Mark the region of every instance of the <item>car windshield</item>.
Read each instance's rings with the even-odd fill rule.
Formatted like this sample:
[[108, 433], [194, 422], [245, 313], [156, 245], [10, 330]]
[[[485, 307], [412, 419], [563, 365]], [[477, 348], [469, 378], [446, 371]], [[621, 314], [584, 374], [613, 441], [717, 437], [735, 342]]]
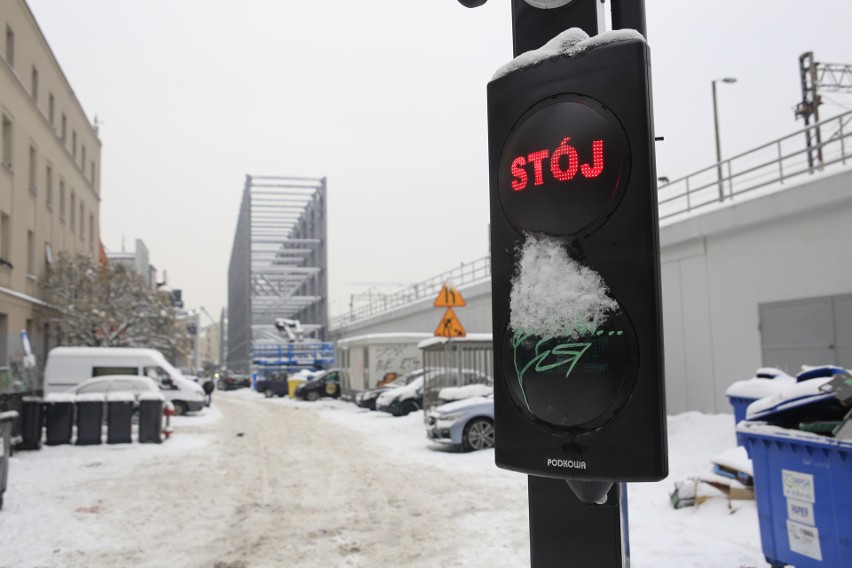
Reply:
[[396, 387], [403, 386], [409, 382], [408, 374], [395, 379], [385, 386], [392, 388]]

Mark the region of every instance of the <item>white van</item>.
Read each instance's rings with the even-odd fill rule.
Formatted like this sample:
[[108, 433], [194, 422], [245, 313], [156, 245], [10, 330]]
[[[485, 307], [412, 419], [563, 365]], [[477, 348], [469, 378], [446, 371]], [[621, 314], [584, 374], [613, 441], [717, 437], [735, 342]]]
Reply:
[[165, 358], [159, 351], [153, 349], [100, 347], [56, 347], [49, 352], [45, 369], [44, 386], [45, 394], [65, 392], [86, 380], [103, 375], [138, 375], [151, 377], [158, 384], [166, 398], [174, 404], [176, 414], [201, 410], [204, 406], [204, 391], [199, 385], [183, 377]]

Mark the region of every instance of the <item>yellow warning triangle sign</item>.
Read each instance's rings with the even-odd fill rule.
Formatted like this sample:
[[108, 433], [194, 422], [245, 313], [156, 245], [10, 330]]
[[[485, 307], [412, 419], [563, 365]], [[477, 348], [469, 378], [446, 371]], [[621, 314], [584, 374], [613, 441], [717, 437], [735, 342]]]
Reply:
[[464, 337], [466, 336], [466, 332], [457, 317], [452, 308], [448, 308], [444, 314], [439, 324], [434, 333], [434, 336], [451, 338]]
[[463, 307], [467, 304], [459, 292], [450, 282], [446, 282], [439, 293], [433, 305], [435, 307], [444, 307], [448, 308], [457, 307]]

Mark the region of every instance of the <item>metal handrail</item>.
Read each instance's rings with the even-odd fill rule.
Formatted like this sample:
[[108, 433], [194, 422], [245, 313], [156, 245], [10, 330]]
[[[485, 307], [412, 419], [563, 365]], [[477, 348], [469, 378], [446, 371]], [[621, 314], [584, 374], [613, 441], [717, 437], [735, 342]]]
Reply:
[[401, 290], [387, 294], [378, 293], [363, 305], [351, 308], [349, 312], [331, 318], [329, 324], [330, 329], [339, 329], [344, 327], [348, 324], [381, 314], [418, 301], [434, 299], [447, 281], [451, 281], [455, 287], [462, 287], [489, 280], [491, 275], [490, 264], [490, 256], [486, 256], [467, 263], [462, 263], [458, 266], [450, 270], [409, 286]]
[[[800, 175], [817, 173], [838, 162], [844, 164], [852, 157], [852, 130], [846, 127], [852, 119], [852, 111], [848, 111], [745, 152], [658, 187], [659, 217], [661, 221], [708, 206], [731, 200], [747, 192], [774, 185], [782, 185], [785, 181]], [[831, 129], [831, 135], [823, 138], [823, 143], [808, 145], [806, 140], [821, 140], [813, 134], [818, 130], [822, 133], [826, 129]], [[720, 167], [723, 174], [719, 180]]]

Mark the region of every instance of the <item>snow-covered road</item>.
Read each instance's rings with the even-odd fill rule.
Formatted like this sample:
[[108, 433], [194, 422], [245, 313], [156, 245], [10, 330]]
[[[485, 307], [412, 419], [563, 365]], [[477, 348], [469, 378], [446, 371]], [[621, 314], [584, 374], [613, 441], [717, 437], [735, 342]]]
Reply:
[[[225, 568], [289, 566], [308, 567], [383, 566], [528, 566], [529, 540], [525, 476], [493, 467], [493, 450], [462, 454], [447, 451], [425, 440], [421, 412], [402, 418], [362, 410], [342, 401], [299, 402], [286, 399], [265, 399], [248, 390], [214, 394], [214, 406], [200, 415], [177, 418], [174, 436], [162, 445], [62, 446], [17, 454], [11, 459], [9, 485], [0, 519], [0, 567], [191, 566]], [[658, 484], [630, 484], [631, 547], [634, 567], [742, 567], [763, 565], [754, 504], [715, 499], [696, 509], [673, 510], [667, 501], [672, 479]], [[706, 472], [709, 458], [733, 443], [733, 419], [729, 415], [707, 416], [691, 413], [669, 419], [671, 470], [677, 479]]]

